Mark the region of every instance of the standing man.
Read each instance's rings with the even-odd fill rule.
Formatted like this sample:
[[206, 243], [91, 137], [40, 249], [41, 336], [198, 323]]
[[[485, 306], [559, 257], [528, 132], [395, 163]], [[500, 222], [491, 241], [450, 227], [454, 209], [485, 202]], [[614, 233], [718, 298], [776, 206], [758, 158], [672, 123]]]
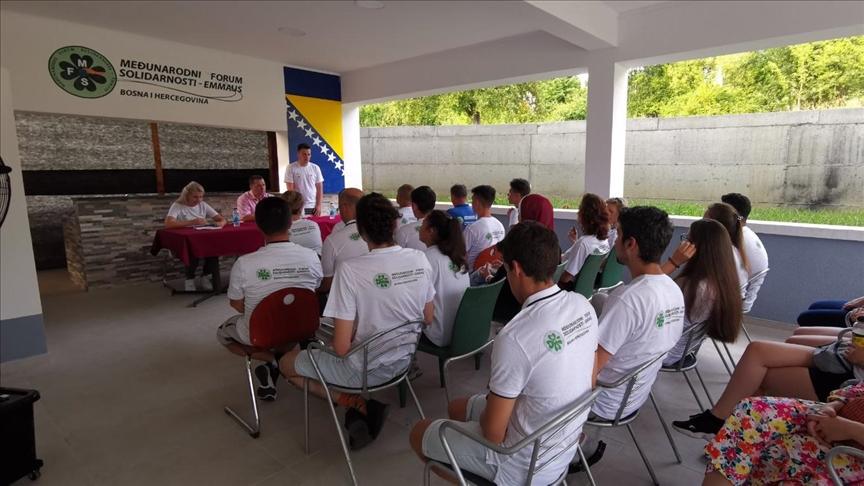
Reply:
[[519, 223], [519, 205], [524, 197], [531, 193], [530, 183], [526, 179], [518, 178], [514, 178], [509, 182], [508, 202], [515, 207], [508, 209], [509, 227], [514, 226]]
[[461, 184], [455, 184], [450, 189], [451, 201], [453, 208], [448, 209], [447, 213], [452, 217], [459, 220], [462, 225], [463, 230], [468, 226], [477, 221], [477, 216], [471, 206], [467, 202], [467, 189], [465, 185]]
[[297, 146], [297, 161], [290, 164], [286, 171], [284, 180], [289, 191], [298, 191], [304, 198], [304, 215], [321, 216], [323, 193], [323, 183], [324, 179], [320, 168], [315, 164], [311, 162], [311, 149], [309, 145], [302, 143]]
[[266, 190], [266, 184], [264, 178], [259, 175], [252, 175], [249, 179], [249, 190], [238, 197], [236, 204], [240, 217], [243, 222], [250, 222], [255, 221], [255, 209], [258, 203], [264, 199], [271, 196]]

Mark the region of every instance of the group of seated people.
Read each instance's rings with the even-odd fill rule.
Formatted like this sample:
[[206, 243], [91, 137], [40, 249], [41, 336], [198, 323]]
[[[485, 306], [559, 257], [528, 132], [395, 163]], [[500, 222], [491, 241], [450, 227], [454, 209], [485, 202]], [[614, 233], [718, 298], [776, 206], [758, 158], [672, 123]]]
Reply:
[[[325, 392], [310, 358], [311, 352], [325, 381], [342, 387], [360, 387], [364, 366], [357, 355], [345, 357], [353, 347], [378, 332], [415, 320], [423, 321], [423, 338], [440, 347], [449, 345], [455, 317], [466, 288], [505, 277], [507, 294], [516, 302], [516, 311], [494, 337], [488, 392], [450, 401], [447, 419], [419, 421], [411, 430], [409, 442], [421, 460], [449, 461], [438, 432], [445, 420], [455, 420], [492, 442], [509, 447], [533, 432], [601, 382], [613, 382], [656, 356], [665, 356], [640, 375], [622, 415], [634, 414], [646, 401], [661, 366], [673, 366], [684, 357], [685, 331], [707, 321], [706, 337], [725, 343], [735, 342], [768, 267], [767, 253], [757, 235], [745, 225], [751, 209], [749, 198], [732, 192], [707, 208], [702, 219], [694, 221], [669, 258], [662, 259], [675, 230], [666, 212], [652, 206], [626, 207], [625, 201], [585, 194], [579, 208], [577, 226], [570, 231], [571, 246], [562, 252], [554, 227], [552, 204], [544, 196], [531, 193], [528, 182], [518, 178], [510, 183], [508, 228], [491, 214], [496, 190], [487, 184], [473, 187], [469, 205], [465, 185], [452, 186], [450, 210], [435, 210], [436, 193], [428, 186], [398, 188], [396, 206], [384, 196], [351, 188], [341, 191], [338, 198], [342, 221], [324, 242], [302, 215], [304, 202], [292, 190], [279, 197], [268, 197], [250, 181], [250, 194], [257, 200], [250, 217], [265, 235], [266, 245], [256, 252], [239, 257], [232, 270], [227, 298], [239, 314], [218, 327], [217, 338], [232, 352], [264, 362], [255, 369], [259, 399], [275, 400], [280, 376], [301, 389], [307, 380], [310, 392], [344, 407], [350, 447], [357, 449], [375, 441], [385, 423], [389, 405], [356, 394]], [[752, 342], [747, 348], [723, 394], [713, 407], [672, 425], [682, 433], [708, 439], [705, 484], [742, 484], [789, 481], [828, 484], [825, 456], [831, 443], [846, 441], [864, 444], [864, 385], [840, 386], [864, 365], [864, 348], [846, 347], [841, 353], [851, 368], [846, 372], [830, 374], [814, 366], [814, 346], [836, 341], [839, 328], [802, 328], [788, 343]], [[293, 347], [263, 351], [250, 345], [248, 320], [257, 303], [270, 293], [285, 287], [306, 288], [327, 296], [321, 321], [332, 328], [332, 354]], [[462, 469], [502, 485], [523, 483], [531, 460], [530, 447], [509, 458], [490, 451], [461, 435], [447, 432], [448, 442]], [[614, 249], [614, 257], [629, 270], [630, 281], [587, 298], [568, 289], [590, 254], [608, 254]], [[192, 182], [170, 210], [166, 225], [196, 224], [208, 216], [223, 225], [225, 221], [203, 202], [203, 188]], [[415, 346], [397, 346], [368, 363], [367, 385], [383, 384], [411, 367]], [[577, 438], [586, 419], [613, 421], [625, 394], [624, 386], [600, 390], [589, 412], [573, 422], [564, 433]], [[560, 454], [533, 478], [532, 484], [550, 484], [577, 461], [575, 447]], [[864, 481], [864, 464], [846, 458], [837, 468], [844, 481]], [[809, 311], [858, 309], [864, 320], [863, 298], [846, 303], [819, 303]], [[835, 324], [804, 313], [806, 323]], [[595, 462], [603, 452], [588, 450], [591, 436], [583, 447]], [[553, 278], [560, 263], [566, 265], [560, 279]], [[273, 278], [260, 279], [261, 268]]]

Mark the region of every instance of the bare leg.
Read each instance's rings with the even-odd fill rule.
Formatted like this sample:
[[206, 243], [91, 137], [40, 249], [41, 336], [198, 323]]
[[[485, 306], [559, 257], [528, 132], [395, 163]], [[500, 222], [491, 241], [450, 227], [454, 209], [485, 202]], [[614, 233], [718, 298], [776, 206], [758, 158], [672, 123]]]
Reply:
[[[802, 391], [811, 391], [811, 396], [815, 396], [807, 369], [812, 365], [812, 348], [792, 344], [756, 341], [748, 345], [731, 378], [722, 395], [710, 412], [718, 418], [727, 418], [741, 399], [754, 395], [763, 385], [772, 387], [779, 395], [799, 398]], [[765, 380], [770, 370], [799, 367], [802, 371], [781, 375], [785, 377], [795, 377], [799, 383], [778, 383], [775, 379], [777, 372], [772, 372], [770, 383]], [[805, 383], [811, 390], [803, 390]]]
[[467, 421], [467, 409], [469, 398], [463, 397], [452, 400], [448, 405], [448, 415], [450, 419], [463, 422]]
[[795, 329], [792, 336], [812, 335], [837, 337], [838, 335], [843, 329], [836, 327], [821, 327], [814, 326], [810, 327], [800, 327]]
[[[423, 437], [426, 431], [431, 424], [432, 420], [430, 419], [423, 419], [415, 424], [409, 435], [409, 441], [413, 450], [420, 460], [425, 463], [429, 461], [423, 452], [422, 447]], [[436, 467], [431, 470], [438, 476], [451, 484], [459, 484], [458, 480], [455, 476], [444, 471]]]
[[811, 347], [817, 347], [830, 344], [836, 341], [836, 337], [817, 335], [811, 335], [804, 334], [800, 335], [793, 335], [785, 340], [786, 343], [806, 346]]
[[706, 472], [702, 485], [703, 486], [728, 486], [733, 484], [728, 480], [720, 473], [716, 471]]

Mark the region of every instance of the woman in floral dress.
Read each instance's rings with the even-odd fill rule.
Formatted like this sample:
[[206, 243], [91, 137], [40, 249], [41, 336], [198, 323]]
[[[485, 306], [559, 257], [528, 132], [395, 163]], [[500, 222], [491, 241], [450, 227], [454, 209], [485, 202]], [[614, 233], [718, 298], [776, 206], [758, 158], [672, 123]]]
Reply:
[[[797, 399], [766, 397], [751, 397], [740, 402], [722, 428], [706, 446], [705, 451], [709, 461], [703, 485], [785, 484], [831, 485], [826, 459], [832, 443], [849, 441], [859, 449], [864, 442], [864, 382], [833, 391], [825, 403]], [[840, 454], [834, 461], [835, 469], [846, 484], [864, 483], [864, 460]]]

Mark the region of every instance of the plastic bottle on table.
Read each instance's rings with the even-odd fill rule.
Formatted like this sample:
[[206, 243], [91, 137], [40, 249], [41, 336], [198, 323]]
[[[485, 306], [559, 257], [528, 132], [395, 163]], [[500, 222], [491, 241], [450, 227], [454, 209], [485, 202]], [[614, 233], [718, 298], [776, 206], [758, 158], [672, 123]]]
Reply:
[[329, 219], [335, 219], [336, 213], [336, 209], [335, 205], [331, 202], [330, 201], [329, 208]]
[[234, 227], [239, 227], [241, 222], [240, 216], [237, 208], [234, 208], [232, 212], [232, 223]]

